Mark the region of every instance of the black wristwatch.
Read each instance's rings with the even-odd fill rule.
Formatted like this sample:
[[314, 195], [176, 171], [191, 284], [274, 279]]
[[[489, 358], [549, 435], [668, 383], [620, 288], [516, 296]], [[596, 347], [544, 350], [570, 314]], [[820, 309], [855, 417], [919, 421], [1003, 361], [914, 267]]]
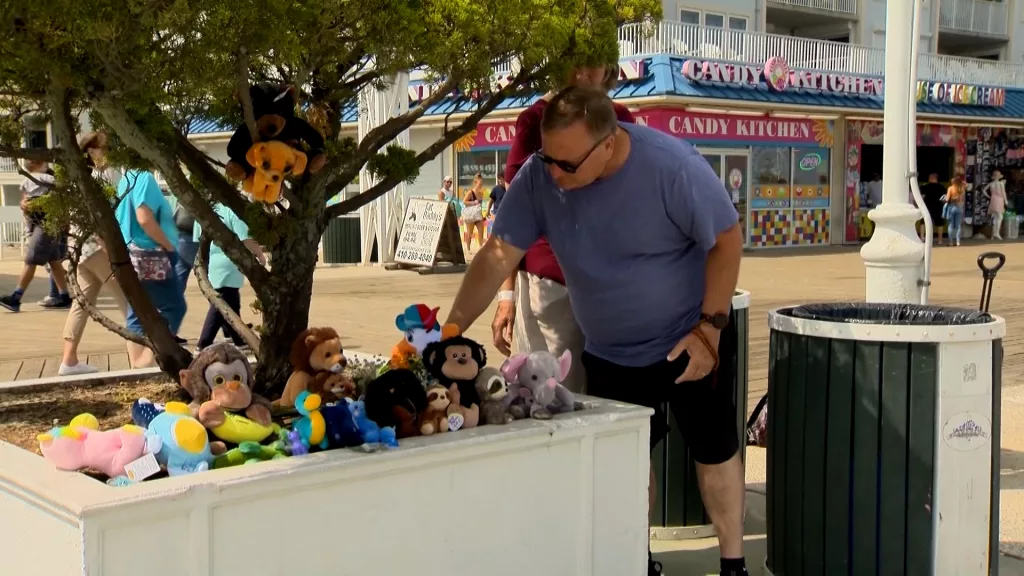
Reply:
[[730, 318], [729, 314], [720, 313], [711, 315], [705, 314], [701, 314], [700, 321], [711, 326], [713, 328], [717, 330], [723, 330], [728, 325]]

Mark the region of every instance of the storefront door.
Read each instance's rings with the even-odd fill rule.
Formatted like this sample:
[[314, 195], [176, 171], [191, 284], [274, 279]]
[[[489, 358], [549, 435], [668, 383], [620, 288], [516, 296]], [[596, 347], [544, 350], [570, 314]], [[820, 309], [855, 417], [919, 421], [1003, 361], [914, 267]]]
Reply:
[[745, 150], [731, 150], [699, 149], [701, 153], [722, 181], [730, 195], [739, 216], [739, 221], [745, 245], [749, 245], [749, 236], [747, 223], [749, 219], [749, 203], [748, 199], [749, 187], [749, 152]]

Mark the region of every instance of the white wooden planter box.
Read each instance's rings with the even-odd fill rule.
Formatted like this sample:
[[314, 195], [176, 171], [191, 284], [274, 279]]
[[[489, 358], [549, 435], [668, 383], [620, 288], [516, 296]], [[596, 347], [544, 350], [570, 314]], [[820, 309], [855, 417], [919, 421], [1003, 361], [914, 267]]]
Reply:
[[522, 421], [503, 427], [490, 426], [437, 436], [403, 440], [399, 450], [374, 454], [340, 450], [149, 482], [129, 487], [111, 487], [80, 474], [58, 471], [39, 456], [0, 441], [0, 573], [9, 575], [170, 576], [298, 575], [305, 576], [523, 576], [639, 576], [646, 571], [650, 409], [586, 398], [592, 409], [547, 421]]

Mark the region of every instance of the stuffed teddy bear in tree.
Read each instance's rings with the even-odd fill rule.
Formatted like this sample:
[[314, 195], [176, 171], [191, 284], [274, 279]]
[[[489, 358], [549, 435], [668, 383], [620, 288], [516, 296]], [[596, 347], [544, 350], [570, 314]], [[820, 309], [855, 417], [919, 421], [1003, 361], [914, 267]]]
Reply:
[[[270, 83], [260, 83], [249, 88], [259, 139], [255, 143], [244, 121], [236, 130], [229, 142], [227, 150], [230, 160], [225, 169], [226, 176], [235, 180], [249, 181], [258, 170], [265, 169], [262, 164], [267, 151], [261, 150], [253, 156], [254, 144], [276, 142], [286, 145], [304, 157], [303, 168], [313, 174], [323, 168], [325, 161], [323, 136], [307, 122], [295, 116], [295, 108], [298, 103], [298, 94], [293, 86]], [[299, 175], [304, 171], [292, 169], [292, 173]], [[288, 156], [275, 153], [275, 158]]]

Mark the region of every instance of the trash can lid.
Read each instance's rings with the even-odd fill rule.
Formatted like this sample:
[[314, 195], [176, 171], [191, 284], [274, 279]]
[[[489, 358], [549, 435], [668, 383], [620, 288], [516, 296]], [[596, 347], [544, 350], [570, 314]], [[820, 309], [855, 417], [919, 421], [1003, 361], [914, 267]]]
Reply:
[[800, 319], [833, 322], [884, 325], [943, 326], [982, 324], [992, 322], [993, 318], [990, 314], [963, 308], [899, 303], [840, 302], [842, 303], [824, 303], [803, 305], [778, 311]]

